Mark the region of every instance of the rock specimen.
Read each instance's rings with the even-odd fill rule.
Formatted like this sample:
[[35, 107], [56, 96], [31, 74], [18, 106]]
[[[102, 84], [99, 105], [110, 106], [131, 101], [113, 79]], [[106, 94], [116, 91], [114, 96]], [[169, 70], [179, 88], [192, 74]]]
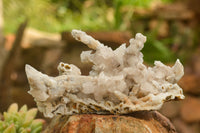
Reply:
[[132, 113], [134, 114], [124, 115], [103, 115], [89, 114], [91, 115], [85, 114], [81, 114], [69, 116], [55, 116], [50, 123], [43, 133], [177, 133], [174, 127], [167, 118], [163, 116], [156, 111], [141, 111], [137, 112]]
[[50, 77], [36, 70], [30, 66], [26, 64], [26, 72], [29, 82], [31, 88], [29, 92], [34, 98], [37, 103], [38, 109], [47, 117], [52, 117], [57, 114], [69, 115], [74, 114], [86, 113], [109, 114], [127, 114], [135, 111], [148, 110], [155, 110], [159, 109], [165, 101], [176, 99], [183, 99], [184, 97], [182, 90], [177, 84], [178, 80], [184, 75], [183, 66], [178, 59], [173, 67], [166, 66], [159, 61], [155, 61], [155, 67], [148, 67], [143, 64], [143, 55], [140, 51], [143, 47], [146, 40], [146, 37], [139, 33], [136, 35], [135, 39], [131, 39], [128, 48], [125, 43], [115, 50], [103, 45], [103, 44], [89, 36], [84, 32], [77, 30], [73, 30], [72, 35], [75, 39], [84, 43], [93, 50], [89, 51], [83, 51], [81, 54], [81, 61], [84, 63], [93, 63], [93, 67], [88, 76], [81, 75], [81, 70], [74, 65], [62, 63], [59, 64], [58, 68], [60, 75], [56, 77]]

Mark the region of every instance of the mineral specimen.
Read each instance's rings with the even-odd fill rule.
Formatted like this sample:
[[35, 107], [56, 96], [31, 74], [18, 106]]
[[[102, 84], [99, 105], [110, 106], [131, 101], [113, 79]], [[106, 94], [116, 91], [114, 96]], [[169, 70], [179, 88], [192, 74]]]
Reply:
[[84, 43], [93, 50], [87, 51], [83, 51], [81, 54], [81, 61], [84, 63], [93, 63], [93, 67], [88, 76], [81, 75], [81, 70], [74, 65], [62, 63], [58, 64], [58, 68], [60, 75], [56, 77], [51, 77], [39, 72], [29, 65], [26, 65], [26, 72], [30, 86], [30, 90], [29, 92], [34, 98], [37, 103], [38, 109], [47, 117], [52, 117], [57, 114], [68, 115], [80, 113], [114, 114], [125, 114], [142, 110], [159, 110], [164, 102], [175, 99], [184, 99], [183, 91], [177, 84], [178, 80], [182, 77], [184, 73], [182, 65], [178, 59], [173, 67], [166, 66], [159, 61], [155, 61], [155, 67], [148, 67], [143, 64], [143, 55], [140, 51], [143, 47], [146, 40], [146, 37], [139, 33], [135, 35], [135, 39], [130, 39], [130, 44], [127, 48], [125, 43], [115, 50], [113, 50], [109, 47], [105, 46], [84, 32], [77, 30], [73, 30], [72, 35], [75, 39]]

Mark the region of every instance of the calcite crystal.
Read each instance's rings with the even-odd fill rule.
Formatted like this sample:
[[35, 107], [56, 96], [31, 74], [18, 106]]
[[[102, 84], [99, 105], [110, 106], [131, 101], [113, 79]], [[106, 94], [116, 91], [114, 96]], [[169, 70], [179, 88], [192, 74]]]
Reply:
[[184, 99], [183, 91], [177, 84], [178, 80], [182, 77], [184, 73], [182, 65], [178, 59], [174, 66], [170, 67], [165, 65], [159, 61], [155, 61], [155, 67], [148, 67], [143, 64], [143, 54], [140, 52], [143, 47], [146, 40], [146, 37], [139, 33], [132, 39], [130, 39], [130, 44], [127, 48], [125, 43], [115, 50], [113, 50], [109, 47], [105, 46], [101, 43], [85, 33], [85, 32], [77, 30], [73, 30], [72, 35], [75, 39], [82, 42], [93, 50], [87, 51], [83, 51], [81, 54], [81, 61], [84, 63], [93, 63], [93, 67], [88, 76], [81, 75], [80, 69], [74, 65], [70, 64], [66, 64], [61, 62], [58, 66], [59, 76], [55, 77], [51, 77], [41, 73], [29, 65], [26, 65], [26, 72], [30, 86], [30, 90], [29, 92], [34, 98], [40, 111], [43, 112], [46, 117], [52, 117], [58, 114], [66, 115], [86, 113], [109, 114], [127, 114], [135, 111], [148, 110], [159, 110], [164, 102], [175, 99]]

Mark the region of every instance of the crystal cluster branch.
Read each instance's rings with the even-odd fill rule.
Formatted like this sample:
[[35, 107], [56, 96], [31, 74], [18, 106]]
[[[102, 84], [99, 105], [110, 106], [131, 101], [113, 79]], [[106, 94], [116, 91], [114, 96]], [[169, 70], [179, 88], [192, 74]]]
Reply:
[[71, 64], [66, 64], [61, 62], [58, 66], [59, 76], [55, 77], [51, 77], [41, 73], [29, 65], [26, 65], [26, 72], [30, 86], [30, 90], [29, 92], [34, 98], [40, 111], [43, 112], [46, 117], [52, 117], [57, 114], [68, 115], [83, 113], [112, 114], [125, 114], [142, 110], [159, 110], [164, 102], [175, 99], [184, 99], [183, 91], [177, 84], [178, 80], [182, 77], [184, 73], [182, 65], [178, 59], [174, 66], [170, 67], [165, 65], [159, 61], [155, 61], [155, 67], [148, 67], [143, 64], [143, 54], [140, 52], [143, 47], [146, 40], [146, 37], [139, 33], [132, 39], [130, 39], [130, 44], [127, 48], [125, 43], [113, 51], [110, 47], [105, 46], [101, 43], [85, 33], [85, 32], [77, 30], [73, 30], [72, 35], [75, 39], [82, 42], [93, 50], [87, 51], [83, 51], [81, 54], [81, 61], [84, 63], [92, 62], [93, 66], [88, 76], [82, 76], [79, 68]]

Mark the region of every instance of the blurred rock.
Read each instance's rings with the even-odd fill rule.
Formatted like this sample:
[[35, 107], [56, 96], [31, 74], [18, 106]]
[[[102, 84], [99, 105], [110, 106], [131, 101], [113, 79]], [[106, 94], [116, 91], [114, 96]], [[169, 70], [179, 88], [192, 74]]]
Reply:
[[[189, 20], [194, 19], [195, 15], [193, 10], [188, 8], [187, 4], [186, 4], [183, 2], [174, 2], [170, 4], [158, 4], [153, 7], [149, 9], [137, 9], [137, 7], [134, 13], [136, 13], [134, 14], [140, 17], [152, 18], [155, 17], [160, 19], [169, 20]], [[195, 0], [197, 1], [199, 0]]]
[[19, 106], [23, 106], [25, 104], [29, 106], [27, 107], [35, 107], [35, 103], [31, 95], [27, 93], [28, 90], [28, 86], [26, 89], [25, 87], [23, 88], [14, 87], [12, 88], [7, 89], [7, 91], [2, 91], [0, 97], [1, 104], [0, 105], [0, 112], [2, 112], [6, 111], [10, 104], [14, 103], [18, 103]]
[[181, 113], [180, 111], [182, 119], [187, 122], [196, 122], [200, 121], [200, 98], [198, 98], [190, 96], [186, 96], [186, 98], [183, 102], [181, 108]]
[[190, 124], [190, 125], [184, 122], [183, 120], [179, 119], [175, 119], [173, 122], [173, 123], [176, 128], [178, 133], [199, 133], [199, 129], [198, 124], [194, 123], [195, 124]]
[[[124, 43], [127, 43], [125, 44], [129, 45], [129, 40], [132, 36], [133, 35], [129, 32], [112, 31], [110, 32], [106, 31], [102, 32], [98, 31], [100, 32], [87, 32], [87, 34], [91, 36], [100, 42], [104, 44], [109, 46], [110, 47], [115, 48]], [[72, 37], [70, 32], [63, 32], [62, 35], [62, 40], [68, 43], [69, 44], [80, 43], [78, 42]]]
[[22, 42], [22, 47], [25, 48], [37, 46], [44, 47], [56, 47], [63, 46], [63, 43], [59, 40], [61, 40], [61, 38], [60, 34], [55, 34], [44, 32], [39, 31], [35, 29], [34, 29], [29, 28], [25, 30], [24, 36]]
[[183, 89], [185, 92], [190, 93], [197, 95], [200, 94], [200, 76], [193, 74], [185, 74], [179, 82], [179, 84]]
[[156, 30], [158, 33], [159, 37], [163, 37], [163, 38], [168, 36], [169, 34], [169, 23], [168, 25], [167, 21], [161, 21], [154, 19], [149, 22], [149, 27], [152, 31], [156, 29]]
[[200, 19], [199, 17], [200, 15], [200, 9], [199, 11], [200, 7], [200, 1], [198, 0], [186, 0], [187, 2], [188, 8], [194, 11], [197, 17], [195, 18]]
[[195, 51], [189, 59], [187, 64], [188, 66], [191, 70], [191, 72], [199, 76], [200, 76], [200, 47], [199, 47], [195, 49]]
[[46, 73], [48, 73], [50, 75], [54, 75], [54, 76], [58, 74], [57, 67], [57, 66], [59, 63], [60, 58], [62, 53], [62, 49], [58, 48], [53, 48], [55, 49], [50, 49], [46, 51], [45, 52], [43, 62], [41, 65], [41, 69]]
[[175, 101], [171, 102], [168, 102], [164, 103], [164, 104], [160, 110], [159, 112], [160, 112], [165, 116], [171, 119], [171, 118], [175, 118], [177, 115], [178, 117], [178, 115], [180, 111], [180, 101]]
[[154, 12], [159, 18], [172, 20], [174, 19], [179, 20], [177, 19], [182, 20], [186, 20], [193, 19], [194, 17], [194, 12], [192, 10], [188, 9], [188, 8], [184, 2], [178, 2], [170, 4], [166, 5], [163, 5], [157, 8]]
[[134, 114], [124, 116], [114, 115], [105, 115], [87, 114], [68, 116], [58, 116], [54, 117], [54, 118], [44, 132], [45, 133], [61, 133], [59, 132], [66, 133], [134, 133], [166, 133], [176, 133], [176, 132], [175, 128], [171, 124], [168, 119], [163, 116], [157, 112], [155, 111], [151, 111], [149, 112], [146, 111], [142, 112], [137, 112]]

